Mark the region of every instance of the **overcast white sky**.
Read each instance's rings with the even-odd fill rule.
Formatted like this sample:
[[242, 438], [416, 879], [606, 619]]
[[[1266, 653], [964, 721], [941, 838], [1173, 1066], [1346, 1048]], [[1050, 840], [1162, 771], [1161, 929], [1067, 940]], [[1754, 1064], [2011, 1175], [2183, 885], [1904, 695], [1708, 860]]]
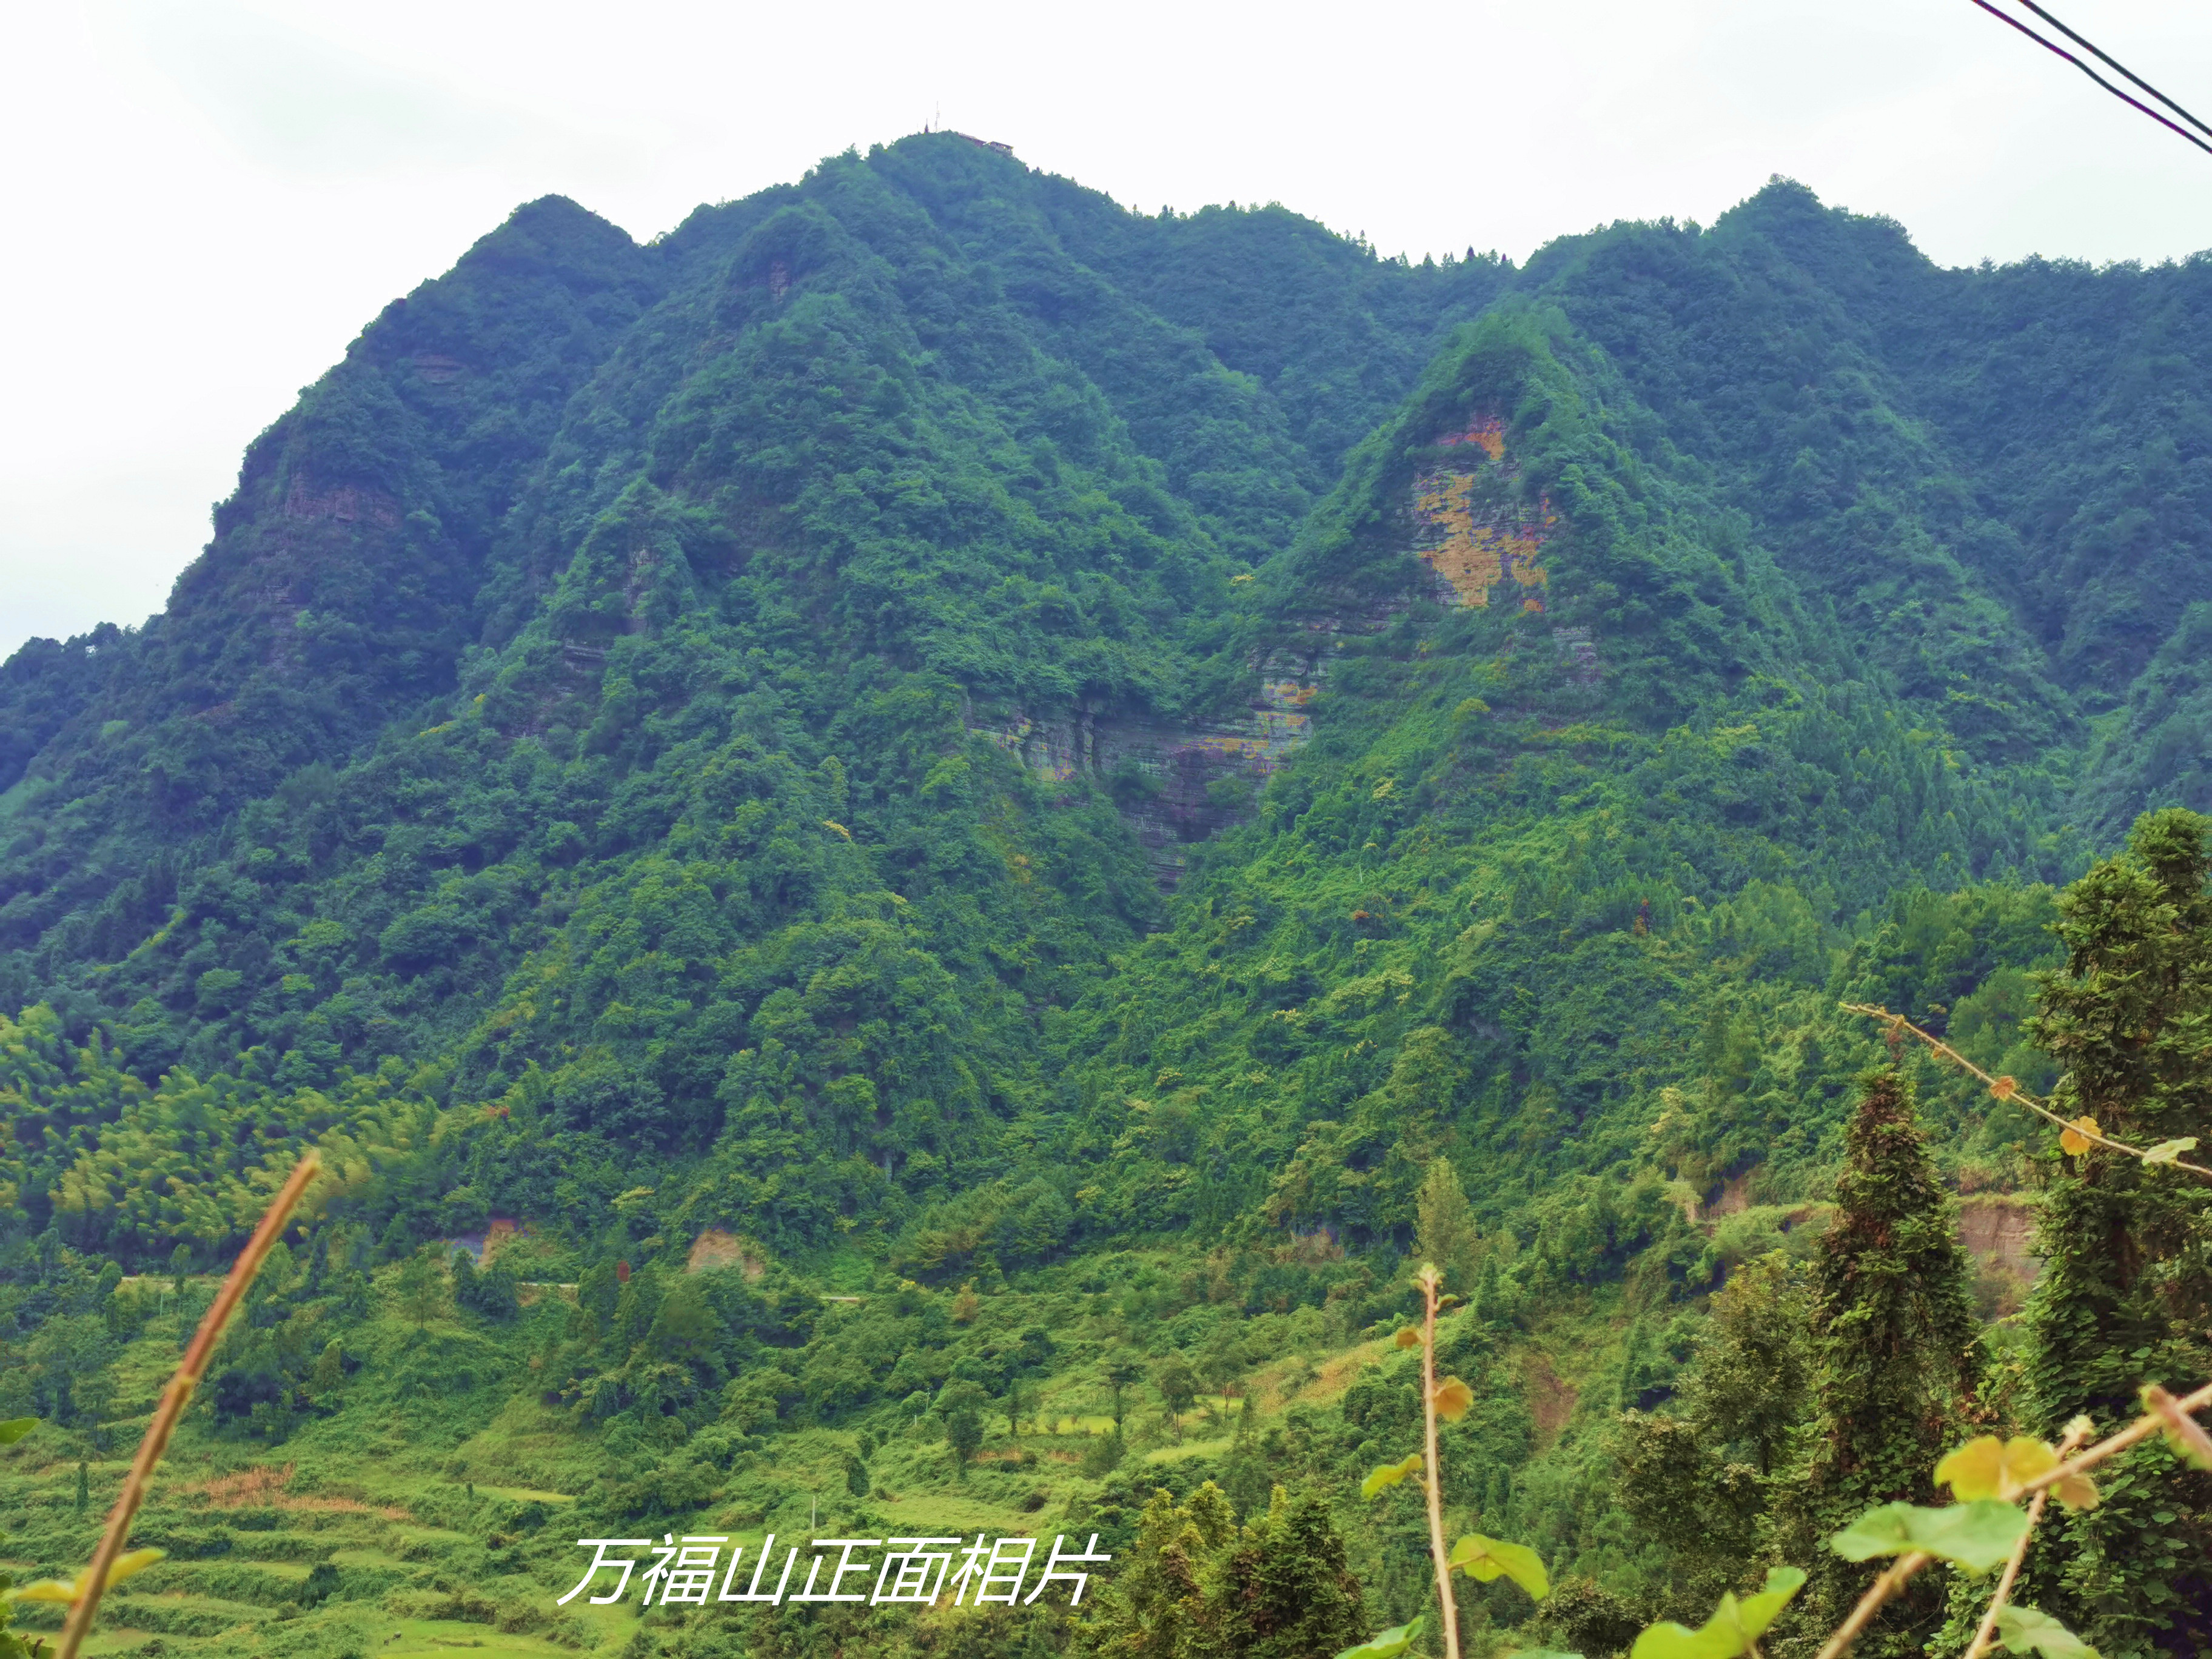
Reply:
[[[1828, 201], [1896, 217], [1943, 264], [2044, 255], [2155, 262], [2212, 246], [2212, 162], [1963, 0], [1486, 0], [1356, 6], [1144, 0], [1112, 6], [847, 1], [844, 4], [301, 0], [82, 0], [13, 12], [0, 82], [0, 195], [11, 230], [0, 304], [13, 329], [0, 422], [0, 647], [158, 611], [175, 575], [206, 541], [210, 505], [231, 489], [240, 451], [389, 300], [441, 270], [520, 200], [562, 191], [646, 239], [692, 208], [797, 177], [821, 156], [939, 124], [1012, 143], [1021, 158], [1145, 208], [1277, 200], [1392, 252], [1494, 248], [1520, 258], [1549, 238], [1622, 217], [1712, 218], [1778, 172], [1802, 179]], [[2058, 0], [2050, 8], [2165, 90], [2212, 119], [2212, 9], [2203, 0]]]

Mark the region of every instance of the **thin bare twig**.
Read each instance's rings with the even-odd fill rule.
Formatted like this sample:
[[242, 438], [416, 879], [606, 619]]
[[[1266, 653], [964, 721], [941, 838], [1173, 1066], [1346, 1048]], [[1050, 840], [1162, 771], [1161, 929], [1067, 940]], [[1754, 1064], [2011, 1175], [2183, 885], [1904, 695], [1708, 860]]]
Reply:
[[1435, 1376], [1436, 1322], [1438, 1307], [1440, 1276], [1434, 1265], [1425, 1265], [1417, 1279], [1424, 1294], [1424, 1319], [1422, 1331], [1422, 1379], [1425, 1424], [1425, 1483], [1433, 1565], [1440, 1599], [1446, 1659], [1459, 1659], [1460, 1649], [1449, 1558], [1445, 1544], [1442, 1508]]
[[[2141, 1160], [2147, 1158], [2147, 1150], [2111, 1139], [2096, 1130], [2081, 1128], [2080, 1121], [2065, 1119], [2015, 1085], [1999, 1093], [1997, 1079], [1929, 1032], [1880, 1006], [1842, 1003], [1841, 1010], [1887, 1022], [1893, 1031], [1909, 1032], [1932, 1049], [1986, 1085], [1999, 1099], [2016, 1101], [2062, 1130], [2070, 1130], [2089, 1142]], [[2178, 1158], [2166, 1161], [2171, 1166], [2212, 1181], [2212, 1170]]]
[[[2009, 1599], [2031, 1540], [2046, 1508], [2051, 1489], [2047, 1487], [2034, 1492], [2027, 1514], [2027, 1523], [2006, 1564], [1997, 1585], [1963, 1659], [1978, 1659], [1989, 1649], [1995, 1637], [2000, 1613]], [[2058, 1448], [2062, 1458], [2076, 1449], [2089, 1431], [2086, 1419], [2069, 1428]]]
[[236, 1261], [167, 1386], [110, 1515], [93, 1560], [77, 1581], [79, 1594], [72, 1602], [55, 1659], [76, 1659], [94, 1620], [110, 1571], [127, 1540], [131, 1527], [176, 1425], [205, 1370], [227, 1321], [258, 1273], [304, 1190], [319, 1169], [319, 1152], [310, 1148], [294, 1168]]
[[1841, 1659], [1879, 1610], [1902, 1589], [1905, 1583], [1935, 1558], [1924, 1553], [1914, 1551], [1900, 1556], [1891, 1567], [1879, 1576], [1820, 1650], [1816, 1659]]

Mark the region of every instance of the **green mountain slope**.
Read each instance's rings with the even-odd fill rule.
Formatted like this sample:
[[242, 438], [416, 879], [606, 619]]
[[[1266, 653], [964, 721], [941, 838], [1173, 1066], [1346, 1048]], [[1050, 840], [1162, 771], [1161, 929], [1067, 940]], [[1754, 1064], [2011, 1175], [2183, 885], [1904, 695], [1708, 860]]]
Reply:
[[[2149, 804], [2207, 805], [2191, 649], [2212, 559], [2197, 530], [2199, 269], [1936, 270], [1898, 232], [1777, 182], [1712, 228], [1620, 225], [1507, 261], [1389, 262], [1277, 208], [1147, 217], [952, 134], [829, 160], [799, 184], [699, 212], [644, 248], [565, 201], [537, 202], [380, 319], [262, 440], [161, 617], [21, 650], [0, 670], [0, 1066], [10, 1107], [0, 1157], [0, 1388], [90, 1457], [98, 1419], [142, 1413], [179, 1316], [131, 1275], [222, 1260], [303, 1146], [330, 1160], [277, 1283], [232, 1340], [183, 1456], [298, 1464], [300, 1488], [507, 1545], [427, 1541], [526, 1602], [567, 1561], [520, 1513], [542, 1490], [610, 1526], [794, 1526], [842, 1480], [855, 1525], [1019, 1526], [1030, 1498], [1131, 1541], [1145, 1482], [1221, 1481], [1249, 1518], [1282, 1480], [1333, 1498], [1402, 1409], [1371, 1334], [1401, 1312], [1423, 1182], [1449, 1164], [1480, 1229], [1454, 1350], [1485, 1404], [1462, 1431], [1466, 1504], [1625, 1597], [1662, 1595], [1655, 1562], [1604, 1498], [1613, 1409], [1665, 1397], [1729, 1269], [1803, 1243], [1830, 1188], [1851, 1079], [1882, 1051], [1836, 1004], [1875, 1000], [1930, 1021], [1993, 1070], [2047, 1076], [2019, 1034], [2059, 883]], [[1930, 1071], [1921, 1080], [1947, 1173], [2016, 1219], [2025, 1126]], [[1417, 1613], [1424, 1567], [1410, 1520], [1338, 1516], [1372, 1612]], [[1104, 1436], [1109, 1401], [1179, 1358], [1222, 1387], [1216, 1435], [1185, 1439], [1175, 1399]], [[316, 1624], [338, 1651], [356, 1602], [427, 1589], [374, 1549]], [[971, 1384], [1008, 1426], [957, 1479], [940, 1441]], [[451, 1242], [492, 1234], [514, 1290], [435, 1285]], [[60, 1437], [9, 1476], [34, 1504], [61, 1491]], [[2018, 1252], [1987, 1245], [1989, 1306], [2017, 1296]], [[82, 1552], [58, 1503], [36, 1547]]]

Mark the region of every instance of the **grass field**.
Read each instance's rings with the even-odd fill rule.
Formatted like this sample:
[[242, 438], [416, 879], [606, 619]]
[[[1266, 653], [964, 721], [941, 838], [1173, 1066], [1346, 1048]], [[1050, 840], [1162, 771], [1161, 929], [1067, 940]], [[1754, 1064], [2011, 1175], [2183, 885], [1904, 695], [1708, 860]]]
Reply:
[[[1148, 1385], [1132, 1386], [1121, 1473], [1108, 1480], [1096, 1458], [1113, 1425], [1094, 1348], [1035, 1382], [1023, 1397], [1018, 1436], [998, 1410], [973, 1461], [957, 1465], [934, 1418], [872, 1412], [872, 1432], [795, 1419], [758, 1435], [625, 1418], [595, 1423], [580, 1407], [545, 1403], [532, 1380], [533, 1356], [567, 1312], [556, 1296], [503, 1328], [452, 1316], [410, 1326], [380, 1294], [369, 1318], [345, 1331], [345, 1352], [360, 1358], [333, 1410], [291, 1418], [275, 1436], [217, 1416], [204, 1396], [189, 1411], [132, 1536], [169, 1557], [110, 1595], [91, 1653], [218, 1659], [386, 1659], [467, 1650], [495, 1654], [714, 1655], [726, 1650], [689, 1638], [717, 1620], [725, 1633], [785, 1616], [753, 1607], [640, 1611], [636, 1577], [615, 1605], [556, 1600], [575, 1585], [590, 1558], [577, 1539], [707, 1533], [755, 1553], [769, 1531], [784, 1548], [815, 1537], [1037, 1537], [1134, 1525], [1129, 1498], [1157, 1481], [1182, 1489], [1218, 1474], [1248, 1431], [1257, 1440], [1292, 1418], [1325, 1419], [1365, 1371], [1395, 1357], [1386, 1340], [1286, 1347], [1247, 1371], [1230, 1399], [1215, 1392], [1170, 1422]], [[46, 1424], [0, 1455], [0, 1558], [18, 1579], [71, 1573], [88, 1557], [152, 1406], [183, 1345], [179, 1314], [150, 1316], [120, 1350], [112, 1418], [98, 1435]], [[1509, 1367], [1540, 1420], [1573, 1408], [1576, 1378], [1600, 1358], [1586, 1338], [1611, 1321], [1592, 1308], [1567, 1343], [1524, 1342]], [[623, 1501], [622, 1483], [680, 1465], [711, 1442], [734, 1448], [692, 1498], [657, 1507]], [[32, 1631], [58, 1627], [53, 1608], [27, 1606], [19, 1621]], [[1561, 1423], [1538, 1422], [1547, 1441]]]

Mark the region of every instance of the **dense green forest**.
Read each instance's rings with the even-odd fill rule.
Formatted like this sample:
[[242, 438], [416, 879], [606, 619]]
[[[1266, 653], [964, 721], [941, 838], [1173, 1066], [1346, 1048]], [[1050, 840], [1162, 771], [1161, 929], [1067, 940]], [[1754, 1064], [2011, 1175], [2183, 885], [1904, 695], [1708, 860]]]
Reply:
[[[1469, 1651], [1622, 1651], [1650, 1618], [1690, 1618], [1869, 1503], [1926, 1487], [1923, 1452], [1989, 1425], [2037, 1431], [2204, 1376], [2203, 1214], [2066, 1159], [2039, 1120], [1839, 1004], [1904, 1013], [1984, 1068], [2159, 1140], [2211, 1122], [2201, 1054], [2114, 1059], [2103, 974], [2133, 949], [2167, 998], [2126, 1029], [2202, 1029], [2212, 764], [2212, 266], [1936, 268], [1892, 222], [1838, 211], [1778, 179], [1714, 224], [1623, 223], [1508, 259], [1390, 260], [1275, 205], [1147, 216], [952, 133], [845, 155], [643, 245], [562, 198], [534, 202], [378, 319], [262, 436], [161, 616], [18, 650], [0, 679], [0, 1417], [40, 1419], [0, 1461], [9, 1570], [73, 1572], [217, 1274], [305, 1148], [325, 1168], [221, 1350], [138, 1535], [171, 1557], [114, 1598], [100, 1652], [328, 1655], [604, 1650], [628, 1659], [896, 1654], [1317, 1658], [1422, 1613], [1431, 1590], [1419, 1504], [1357, 1490], [1421, 1416], [1396, 1331], [1426, 1258], [1459, 1298], [1437, 1340], [1474, 1404], [1446, 1432], [1444, 1503], [1550, 1564], [1552, 1596], [1468, 1585]], [[561, 1607], [585, 1536], [1095, 1534], [1115, 1558], [1082, 1608]], [[2112, 1658], [2206, 1650], [2212, 1476], [2165, 1497], [2069, 1520], [2027, 1577]], [[1901, 1190], [1928, 1306], [1858, 1302]], [[1885, 1650], [1960, 1652], [1966, 1637], [1938, 1589], [1893, 1611]], [[1851, 1347], [1868, 1318], [1911, 1322], [1910, 1364]], [[1911, 1419], [1911, 1468], [1863, 1437]]]

